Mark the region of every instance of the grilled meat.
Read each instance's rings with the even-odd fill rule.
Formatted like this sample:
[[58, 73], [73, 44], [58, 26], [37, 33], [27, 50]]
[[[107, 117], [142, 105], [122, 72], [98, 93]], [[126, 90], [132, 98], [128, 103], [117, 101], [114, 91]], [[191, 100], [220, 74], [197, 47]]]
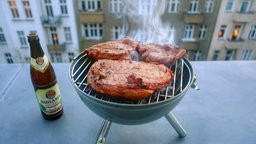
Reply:
[[138, 51], [140, 55], [140, 59], [146, 62], [155, 62], [160, 64], [164, 64], [168, 65], [173, 64], [174, 61], [184, 58], [186, 54], [186, 50], [181, 48], [177, 46], [171, 46], [167, 44], [162, 44], [164, 45], [158, 44], [154, 44], [150, 43], [152, 44], [139, 44], [137, 47], [137, 51]]
[[172, 78], [173, 74], [170, 69], [163, 65], [141, 62], [132, 61], [126, 60], [108, 60], [99, 60], [94, 63], [90, 68], [88, 73], [87, 82], [95, 91], [115, 97], [121, 97], [126, 98], [132, 100], [139, 100], [147, 97], [151, 95], [155, 90], [160, 89], [164, 87], [169, 85]]
[[121, 60], [125, 60], [123, 59], [129, 60], [132, 58], [133, 54], [136, 50], [136, 49], [138, 42], [137, 42], [128, 36], [120, 40], [110, 41], [104, 42], [93, 46], [87, 49], [85, 49], [85, 51], [88, 55], [96, 60], [102, 59]]

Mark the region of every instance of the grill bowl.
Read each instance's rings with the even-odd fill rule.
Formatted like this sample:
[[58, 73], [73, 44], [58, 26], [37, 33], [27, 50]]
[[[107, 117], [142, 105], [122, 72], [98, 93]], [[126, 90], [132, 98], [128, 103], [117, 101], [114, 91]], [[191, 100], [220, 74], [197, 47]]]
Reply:
[[[117, 123], [129, 125], [141, 124], [150, 122], [160, 118], [165, 115], [169, 113], [182, 99], [194, 81], [194, 75], [192, 67], [189, 62], [185, 57], [183, 60], [184, 64], [183, 68], [183, 72], [182, 91], [177, 93], [173, 96], [169, 97], [165, 100], [149, 103], [121, 103], [113, 101], [106, 100], [98, 98], [86, 92], [78, 85], [82, 85], [77, 82], [77, 72], [84, 74], [78, 76], [83, 78], [83, 75], [86, 75], [90, 67], [89, 63], [84, 62], [89, 59], [86, 54], [82, 52], [74, 58], [75, 59], [71, 62], [70, 69], [70, 79], [74, 87], [80, 98], [84, 103], [87, 107], [99, 116], [103, 118], [111, 121]], [[84, 71], [81, 69], [87, 69]], [[81, 70], [76, 70], [80, 68]]]

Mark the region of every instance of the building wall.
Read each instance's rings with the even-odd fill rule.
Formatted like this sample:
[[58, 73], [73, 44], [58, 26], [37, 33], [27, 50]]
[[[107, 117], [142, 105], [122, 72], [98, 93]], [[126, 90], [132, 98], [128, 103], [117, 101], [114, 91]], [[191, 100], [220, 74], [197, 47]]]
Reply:
[[[168, 13], [168, 0], [164, 0], [165, 3], [164, 12], [160, 19], [163, 26], [167, 27], [165, 31], [168, 33], [170, 25], [175, 27], [174, 43], [182, 47], [183, 48], [187, 49], [189, 60], [195, 60], [196, 52], [200, 52], [200, 56], [197, 60], [207, 60], [207, 54], [210, 44], [212, 35], [215, 25], [215, 21], [218, 14], [219, 6], [222, 1], [213, 0], [213, 11], [209, 13], [204, 13], [205, 1], [203, 0], [199, 0], [198, 3], [197, 13], [191, 13], [187, 12], [190, 4], [189, 1], [180, 1], [178, 11], [174, 13]], [[124, 13], [125, 16], [119, 13], [111, 13], [110, 10], [111, 5], [111, 0], [102, 0], [102, 8], [98, 10], [94, 11], [81, 11], [82, 4], [81, 0], [76, 0], [76, 8], [78, 12], [77, 18], [78, 28], [79, 37], [82, 50], [91, 46], [98, 43], [109, 40], [113, 40], [112, 35], [112, 30], [113, 26], [123, 27], [124, 18], [128, 18], [129, 12]], [[103, 35], [102, 39], [96, 40], [89, 40], [84, 38], [84, 33], [83, 24], [85, 23], [102, 23], [103, 27]], [[187, 24], [196, 26], [195, 27], [193, 36], [193, 40], [183, 40], [185, 27]], [[140, 27], [132, 20], [126, 20], [125, 22], [128, 26], [126, 33], [122, 36], [128, 35], [136, 39], [137, 37], [133, 35], [129, 35], [130, 33], [130, 29]], [[206, 36], [203, 40], [198, 39], [199, 31], [201, 25], [207, 25], [207, 31]], [[147, 17], [150, 26], [150, 21], [154, 19], [154, 17], [149, 17], [148, 15], [138, 14], [139, 15], [134, 15], [134, 19], [138, 19], [138, 23], [141, 22], [140, 18]], [[141, 5], [140, 0], [132, 2], [138, 7], [142, 6]], [[119, 7], [123, 7], [124, 3]], [[151, 0], [148, 3], [155, 1]]]
[[[220, 9], [215, 30], [213, 34], [212, 41], [208, 55], [208, 60], [243, 60], [245, 59], [241, 59], [241, 58], [243, 54], [244, 50], [250, 50], [252, 51], [249, 58], [245, 60], [255, 60], [256, 59], [256, 55], [255, 48], [256, 43], [255, 39], [252, 39], [252, 40], [248, 38], [251, 28], [251, 26], [256, 24], [256, 17], [255, 13], [256, 7], [256, 2], [252, 0], [251, 2], [251, 6], [249, 7], [249, 11], [244, 13], [238, 12], [240, 11], [243, 0], [237, 0], [234, 2], [234, 6], [231, 12], [226, 12], [225, 9], [228, 1], [227, 0], [223, 0]], [[232, 37], [234, 30], [235, 25], [239, 25], [241, 26], [241, 30], [239, 32], [239, 39], [235, 40], [232, 40]], [[220, 30], [221, 25], [227, 25], [226, 32], [223, 39], [218, 39], [218, 34]], [[217, 58], [218, 59], [214, 59], [214, 53], [219, 50], [219, 54]], [[228, 57], [229, 53], [227, 52], [232, 51], [233, 55], [229, 59]]]
[[[0, 1], [0, 7], [1, 5], [0, 14], [1, 19], [0, 23], [0, 27], [2, 27], [6, 40], [6, 44], [2, 45], [0, 45], [0, 52], [1, 56], [0, 61], [2, 63], [7, 63], [7, 61], [4, 55], [6, 53], [11, 53], [12, 59], [13, 59], [13, 63], [21, 63], [28, 62], [28, 58], [30, 57], [29, 45], [27, 41], [26, 40], [27, 44], [25, 46], [21, 46], [20, 39], [19, 39], [17, 31], [23, 31], [25, 38], [30, 32], [31, 31], [36, 31], [38, 35], [44, 35], [40, 20], [41, 8], [37, 1], [30, 1], [30, 6], [32, 13], [33, 18], [26, 18], [25, 12], [22, 4], [22, 0], [17, 0], [16, 2], [16, 6], [19, 14], [19, 18], [13, 18], [9, 5], [8, 1]], [[45, 43], [45, 41], [44, 37], [40, 37], [40, 39], [41, 43]]]
[[[5, 53], [10, 53], [11, 55], [12, 63], [28, 63], [30, 60], [30, 54], [29, 45], [27, 41], [27, 36], [31, 31], [36, 32], [40, 39], [40, 41], [45, 53], [53, 62], [57, 62], [55, 57], [51, 57], [52, 50], [49, 53], [49, 44], [52, 44], [51, 37], [49, 31], [49, 27], [53, 25], [43, 24], [43, 19], [46, 15], [46, 11], [44, 3], [44, 0], [35, 1], [29, 0], [29, 7], [32, 13], [32, 18], [27, 18], [24, 9], [23, 0], [14, 0], [10, 1], [6, 0], [2, 0], [4, 1], [0, 1], [0, 28], [2, 28], [6, 41], [6, 43], [0, 43], [0, 63], [9, 63], [5, 56]], [[69, 62], [70, 58], [69, 53], [72, 52], [75, 56], [79, 51], [79, 44], [76, 26], [75, 15], [74, 11], [73, 2], [65, 0], [66, 2], [68, 13], [67, 15], [61, 15], [61, 24], [57, 26], [57, 31], [60, 43], [65, 45], [65, 49], [61, 53], [61, 62]], [[60, 7], [60, 1], [55, 1], [51, 0], [51, 4], [54, 16], [60, 16], [61, 12]], [[16, 2], [16, 8], [19, 14], [19, 18], [13, 18], [12, 12], [10, 6], [9, 2], [13, 2], [13, 6]], [[70, 27], [70, 31], [72, 39], [68, 44], [65, 37], [64, 27]], [[18, 31], [22, 31], [25, 37], [26, 45], [21, 45], [20, 39], [18, 35]]]

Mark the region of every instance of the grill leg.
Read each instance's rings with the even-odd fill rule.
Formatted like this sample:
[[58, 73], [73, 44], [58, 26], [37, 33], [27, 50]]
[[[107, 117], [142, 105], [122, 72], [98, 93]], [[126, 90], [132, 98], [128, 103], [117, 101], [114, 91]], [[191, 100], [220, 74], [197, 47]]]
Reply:
[[170, 112], [166, 115], [165, 116], [165, 117], [176, 131], [176, 132], [180, 135], [178, 136], [182, 138], [186, 136], [186, 131], [184, 129], [173, 114]]
[[102, 124], [101, 130], [98, 137], [96, 144], [104, 144], [105, 142], [106, 137], [110, 127], [112, 123], [112, 122], [108, 120], [104, 120]]

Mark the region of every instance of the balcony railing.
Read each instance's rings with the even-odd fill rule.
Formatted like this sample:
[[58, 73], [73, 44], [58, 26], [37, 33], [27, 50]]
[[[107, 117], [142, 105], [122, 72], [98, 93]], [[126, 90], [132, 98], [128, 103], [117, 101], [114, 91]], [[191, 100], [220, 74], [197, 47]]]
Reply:
[[241, 38], [237, 39], [231, 39], [229, 38], [225, 43], [225, 47], [228, 49], [237, 49], [242, 48], [245, 41], [245, 40]]
[[203, 12], [193, 12], [185, 11], [185, 14], [184, 19], [185, 23], [193, 23], [198, 24], [203, 23], [203, 19], [204, 17]]
[[254, 11], [250, 11], [246, 12], [236, 11], [233, 15], [233, 21], [238, 22], [251, 22], [255, 21], [256, 17], [256, 13]]
[[52, 17], [48, 16], [41, 16], [41, 19], [43, 26], [47, 27], [52, 26], [58, 26], [62, 24], [62, 21], [61, 16], [56, 16]]
[[86, 12], [80, 13], [79, 18], [80, 23], [102, 23], [104, 20], [104, 13], [101, 11], [97, 12]]
[[55, 51], [56, 52], [57, 51], [62, 52], [66, 50], [66, 48], [65, 43], [61, 44], [48, 44], [47, 47], [49, 52]]

